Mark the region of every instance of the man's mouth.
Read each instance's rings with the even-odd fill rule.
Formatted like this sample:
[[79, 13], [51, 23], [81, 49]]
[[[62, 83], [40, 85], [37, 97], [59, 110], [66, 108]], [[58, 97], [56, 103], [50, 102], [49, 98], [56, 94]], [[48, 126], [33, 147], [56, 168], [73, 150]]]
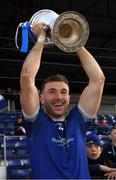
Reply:
[[56, 107], [60, 107], [64, 105], [65, 104], [61, 102], [59, 103], [54, 103], [53, 105]]

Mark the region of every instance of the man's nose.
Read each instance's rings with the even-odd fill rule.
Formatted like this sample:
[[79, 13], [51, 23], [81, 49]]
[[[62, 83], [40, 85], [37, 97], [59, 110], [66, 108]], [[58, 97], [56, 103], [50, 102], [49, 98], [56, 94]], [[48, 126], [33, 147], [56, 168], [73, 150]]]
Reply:
[[58, 98], [62, 98], [62, 96], [61, 92], [57, 92], [56, 97]]

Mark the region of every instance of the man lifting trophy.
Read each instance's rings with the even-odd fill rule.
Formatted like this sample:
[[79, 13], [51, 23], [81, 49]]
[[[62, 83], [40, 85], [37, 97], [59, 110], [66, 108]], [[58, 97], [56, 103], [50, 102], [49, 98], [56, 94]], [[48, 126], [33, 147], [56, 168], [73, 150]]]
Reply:
[[[30, 140], [29, 145], [29, 151], [32, 174], [32, 179], [91, 179], [90, 176], [87, 159], [85, 144], [86, 123], [91, 120], [92, 121], [96, 116], [96, 114], [100, 105], [104, 84], [105, 77], [100, 67], [93, 56], [88, 51], [84, 46], [87, 40], [89, 32], [88, 24], [84, 17], [78, 13], [73, 11], [65, 12], [59, 15], [52, 11], [44, 9], [34, 14], [30, 21], [23, 24], [24, 30], [23, 38], [28, 37], [27, 35], [28, 29], [30, 38], [35, 41], [33, 46], [27, 55], [23, 64], [20, 76], [20, 100], [24, 119], [24, 123], [27, 136]], [[80, 61], [82, 67], [88, 78], [87, 86], [84, 88], [76, 105], [69, 107], [70, 101], [70, 89], [68, 79], [63, 75], [59, 74], [54, 74], [50, 71], [50, 76], [45, 77], [47, 73], [43, 72], [43, 79], [44, 79], [39, 88], [39, 94], [35, 81], [38, 72], [38, 78], [40, 78], [40, 70], [44, 45], [48, 45], [53, 42], [58, 48], [65, 52], [74, 52], [78, 56], [77, 61]], [[46, 63], [46, 69], [49, 68]], [[78, 86], [77, 82], [74, 86]]]

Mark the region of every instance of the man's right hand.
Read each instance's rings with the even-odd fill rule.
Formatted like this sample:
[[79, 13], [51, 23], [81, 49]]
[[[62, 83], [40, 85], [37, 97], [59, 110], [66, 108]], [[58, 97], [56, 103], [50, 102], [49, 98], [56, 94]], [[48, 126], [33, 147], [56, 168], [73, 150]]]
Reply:
[[44, 23], [34, 23], [33, 25], [32, 23], [32, 28], [31, 29], [34, 34], [39, 37], [40, 36], [46, 37], [46, 33], [43, 27], [46, 27], [48, 25]]

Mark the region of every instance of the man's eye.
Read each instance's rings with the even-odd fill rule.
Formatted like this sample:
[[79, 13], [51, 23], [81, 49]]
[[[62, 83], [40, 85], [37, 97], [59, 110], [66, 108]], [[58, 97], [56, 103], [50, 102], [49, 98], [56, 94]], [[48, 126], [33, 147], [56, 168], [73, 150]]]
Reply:
[[66, 95], [67, 93], [68, 92], [65, 91], [61, 92], [62, 94]]
[[50, 94], [55, 94], [57, 92], [53, 91], [50, 91]]

